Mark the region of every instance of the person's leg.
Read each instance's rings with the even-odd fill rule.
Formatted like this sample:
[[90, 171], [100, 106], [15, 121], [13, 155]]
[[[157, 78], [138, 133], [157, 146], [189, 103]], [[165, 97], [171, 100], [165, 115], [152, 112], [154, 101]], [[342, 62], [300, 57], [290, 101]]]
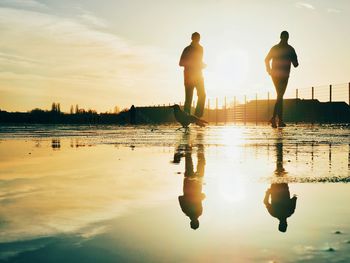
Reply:
[[283, 107], [283, 98], [288, 82], [288, 78], [283, 78], [273, 77], [272, 79], [276, 90], [277, 96], [276, 102], [273, 115], [273, 118], [276, 118], [277, 116], [282, 119]]
[[193, 97], [193, 93], [194, 87], [192, 86], [185, 86], [185, 98], [184, 111], [188, 113], [189, 114], [191, 114], [191, 106]]
[[276, 118], [278, 114], [279, 104], [280, 101], [278, 100], [279, 88], [278, 90], [279, 84], [279, 78], [276, 77], [272, 77], [272, 80], [274, 84], [277, 95], [277, 97], [274, 108], [273, 113], [272, 119], [270, 121], [273, 128], [274, 128], [278, 127], [276, 125]]
[[279, 119], [279, 126], [285, 126], [284, 122], [283, 121], [283, 97], [285, 93], [287, 86], [288, 82], [288, 78], [283, 78], [279, 80], [278, 87], [277, 96], [278, 104], [277, 115]]
[[195, 112], [195, 116], [196, 116], [199, 118], [203, 116], [205, 103], [206, 97], [206, 96], [204, 85], [204, 81], [202, 77], [198, 82], [196, 86], [196, 88], [198, 99]]
[[194, 175], [194, 169], [192, 155], [192, 150], [189, 145], [187, 148], [186, 146], [185, 159], [185, 174], [184, 172], [185, 177], [190, 177]]

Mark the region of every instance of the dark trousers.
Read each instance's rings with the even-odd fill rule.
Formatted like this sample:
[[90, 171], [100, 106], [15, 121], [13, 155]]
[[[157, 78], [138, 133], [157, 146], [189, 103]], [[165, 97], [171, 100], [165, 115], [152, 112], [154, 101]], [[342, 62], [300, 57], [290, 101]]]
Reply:
[[192, 104], [194, 88], [196, 88], [197, 95], [198, 99], [194, 115], [200, 118], [201, 117], [203, 116], [205, 103], [206, 96], [204, 86], [204, 81], [201, 77], [201, 79], [197, 81], [195, 85], [185, 85], [185, 100], [184, 111], [188, 113], [189, 114], [191, 114], [191, 104]]
[[277, 96], [273, 114], [273, 118], [276, 118], [278, 115], [279, 121], [281, 121], [283, 120], [283, 97], [285, 93], [287, 87], [288, 81], [288, 77], [272, 77], [273, 82], [276, 90]]

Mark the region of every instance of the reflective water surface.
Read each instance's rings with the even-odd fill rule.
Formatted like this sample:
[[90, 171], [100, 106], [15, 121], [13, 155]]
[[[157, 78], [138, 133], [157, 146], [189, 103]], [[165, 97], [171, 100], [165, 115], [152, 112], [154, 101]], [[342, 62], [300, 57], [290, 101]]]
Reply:
[[184, 133], [171, 126], [151, 127], [120, 127], [52, 126], [0, 127], [0, 262], [258, 262], [350, 262], [350, 210], [348, 204], [350, 196], [350, 127], [338, 126], [294, 126], [274, 130], [265, 126], [216, 126], [203, 129], [191, 128], [190, 133]]

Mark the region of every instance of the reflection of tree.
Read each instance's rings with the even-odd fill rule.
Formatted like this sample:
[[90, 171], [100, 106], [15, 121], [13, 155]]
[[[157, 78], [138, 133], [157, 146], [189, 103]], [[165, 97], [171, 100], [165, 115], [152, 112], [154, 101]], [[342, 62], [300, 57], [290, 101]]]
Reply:
[[51, 146], [53, 150], [59, 150], [61, 147], [60, 143], [60, 139], [52, 139]]
[[179, 203], [183, 212], [190, 218], [191, 222], [190, 224], [192, 229], [197, 229], [199, 226], [199, 222], [198, 218], [202, 215], [203, 208], [202, 205], [202, 201], [205, 197], [205, 195], [202, 191], [202, 180], [204, 176], [205, 168], [205, 164], [204, 147], [201, 143], [197, 145], [197, 164], [196, 171], [194, 171], [194, 168], [192, 156], [192, 151], [193, 149], [191, 145], [185, 144], [178, 147], [174, 155], [174, 163], [179, 163], [182, 157], [185, 157], [185, 168], [183, 186], [183, 195], [178, 197]]
[[[291, 199], [290, 196], [289, 188], [287, 183], [273, 183], [267, 191], [266, 191], [264, 199], [264, 203], [268, 211], [271, 215], [279, 220], [279, 231], [286, 232], [287, 228], [287, 218], [291, 216], [295, 212], [297, 197], [294, 195]], [[276, 176], [285, 176], [287, 173], [283, 166], [283, 143], [276, 143], [276, 168], [275, 172]]]

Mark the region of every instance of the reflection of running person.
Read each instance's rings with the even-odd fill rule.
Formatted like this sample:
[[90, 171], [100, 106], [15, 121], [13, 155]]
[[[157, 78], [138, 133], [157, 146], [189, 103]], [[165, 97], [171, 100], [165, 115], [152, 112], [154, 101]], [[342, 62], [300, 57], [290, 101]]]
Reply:
[[199, 44], [200, 38], [200, 34], [196, 32], [192, 34], [192, 40], [191, 44], [184, 49], [181, 56], [179, 64], [182, 67], [184, 67], [184, 74], [185, 96], [186, 96], [185, 100], [184, 111], [190, 114], [194, 88], [196, 88], [198, 99], [194, 116], [200, 117], [199, 118], [203, 116], [205, 101], [206, 96], [204, 86], [204, 81], [202, 73], [202, 69], [206, 67], [202, 60], [203, 58], [203, 47]]
[[[287, 228], [287, 218], [291, 216], [295, 212], [297, 197], [294, 195], [291, 199], [288, 184], [284, 183], [280, 184], [276, 183], [271, 185], [271, 187], [267, 190], [265, 194], [264, 203], [270, 215], [278, 219], [279, 221], [279, 231], [286, 232]], [[268, 201], [271, 195], [271, 203]]]
[[188, 147], [185, 156], [185, 169], [183, 185], [183, 195], [178, 197], [179, 203], [183, 212], [189, 217], [191, 221], [190, 224], [191, 228], [195, 230], [199, 227], [199, 218], [202, 214], [203, 210], [202, 202], [206, 195], [202, 191], [202, 179], [204, 175], [205, 161], [203, 145], [198, 145], [197, 157], [198, 159], [197, 166], [197, 170], [195, 173], [194, 170], [192, 156], [192, 149]]
[[[280, 36], [280, 43], [272, 47], [265, 59], [266, 69], [271, 76], [276, 90], [277, 96], [276, 104], [275, 105], [272, 119], [271, 120], [271, 124], [273, 128], [277, 128], [276, 121], [276, 117], [278, 117], [278, 127], [284, 127], [286, 126], [283, 120], [283, 96], [286, 90], [290, 72], [291, 62], [295, 68], [299, 65], [296, 53], [293, 47], [288, 44], [289, 35], [287, 31], [283, 31]], [[272, 59], [272, 68], [270, 62]]]
[[[270, 215], [278, 219], [279, 221], [279, 231], [286, 232], [287, 228], [287, 218], [291, 216], [295, 212], [297, 198], [295, 194], [291, 199], [290, 194], [289, 187], [287, 183], [273, 183], [267, 190], [263, 201]], [[283, 167], [283, 143], [276, 143], [276, 168], [275, 173], [277, 177], [283, 177], [286, 173]]]

